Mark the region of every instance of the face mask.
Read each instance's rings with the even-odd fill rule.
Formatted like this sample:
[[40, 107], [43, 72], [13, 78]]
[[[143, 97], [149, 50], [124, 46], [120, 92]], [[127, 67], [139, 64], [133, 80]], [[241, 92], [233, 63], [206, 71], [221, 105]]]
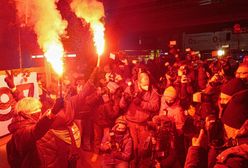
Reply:
[[248, 82], [247, 78], [239, 78], [246, 84], [248, 84]]
[[117, 135], [121, 135], [125, 134], [125, 131], [117, 131], [116, 129], [115, 134]]
[[148, 91], [149, 87], [150, 86], [141, 86], [143, 85], [140, 86], [142, 90], [147, 91]]
[[166, 100], [166, 104], [169, 106], [171, 106], [175, 103], [173, 102], [167, 102]]

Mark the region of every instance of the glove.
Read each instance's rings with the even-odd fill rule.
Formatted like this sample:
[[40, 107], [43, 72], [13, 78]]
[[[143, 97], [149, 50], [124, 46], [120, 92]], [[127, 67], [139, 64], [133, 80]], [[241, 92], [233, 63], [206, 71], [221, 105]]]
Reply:
[[4, 80], [5, 80], [5, 81], [10, 89], [16, 88], [15, 87], [13, 76], [13, 73], [12, 72], [10, 73], [7, 71], [5, 71], [7, 75]]
[[133, 103], [136, 105], [140, 105], [142, 100], [140, 99], [142, 98], [136, 97], [133, 99]]
[[64, 99], [62, 98], [57, 98], [54, 104], [52, 110], [51, 108], [51, 113], [55, 114], [56, 115], [64, 106]]
[[95, 67], [89, 78], [94, 84], [96, 81], [99, 68], [97, 67]]

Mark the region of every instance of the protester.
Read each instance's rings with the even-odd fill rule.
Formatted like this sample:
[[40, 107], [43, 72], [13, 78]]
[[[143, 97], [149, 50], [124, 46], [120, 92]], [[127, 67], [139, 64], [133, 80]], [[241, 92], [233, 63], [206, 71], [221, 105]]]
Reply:
[[74, 168], [76, 167], [79, 154], [79, 149], [81, 142], [80, 132], [78, 126], [75, 124], [74, 119], [76, 114], [80, 108], [80, 103], [84, 102], [85, 96], [94, 90], [94, 86], [97, 70], [96, 68], [91, 75], [89, 80], [79, 94], [71, 97], [64, 102], [62, 97], [57, 99], [52, 109], [42, 115], [41, 110], [42, 105], [40, 101], [34, 98], [24, 98], [18, 101], [16, 105], [15, 112], [12, 122], [9, 126], [9, 129], [12, 134], [12, 138], [7, 145], [7, 152], [9, 164], [13, 167], [66, 167]]

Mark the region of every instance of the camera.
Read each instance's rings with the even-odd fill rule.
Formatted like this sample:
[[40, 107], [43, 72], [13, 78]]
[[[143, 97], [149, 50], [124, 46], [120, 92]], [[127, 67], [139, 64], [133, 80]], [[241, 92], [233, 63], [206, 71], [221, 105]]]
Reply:
[[221, 120], [214, 115], [208, 115], [205, 120], [198, 118], [197, 120], [195, 117], [195, 125], [197, 129], [197, 134], [199, 134], [200, 130], [200, 129], [204, 129], [205, 133], [207, 134], [208, 140], [208, 145], [215, 148], [222, 147], [224, 144], [224, 128], [222, 123]]
[[204, 93], [205, 92], [197, 92], [193, 94], [193, 102], [200, 103], [209, 103], [213, 102], [213, 100], [212, 95]]
[[117, 143], [115, 137], [116, 139], [115, 133], [116, 132], [112, 131], [108, 134], [110, 135], [110, 139], [111, 149], [113, 151], [117, 151], [119, 148], [117, 144], [119, 143]]
[[174, 135], [176, 131], [175, 130], [174, 124], [172, 120], [168, 117], [164, 115], [162, 116], [154, 116], [152, 121], [149, 121], [148, 124], [148, 129], [152, 131], [152, 137], [155, 141], [157, 143], [151, 143], [152, 149], [153, 154], [154, 152], [154, 157], [157, 159], [161, 158], [165, 158], [170, 155], [169, 154], [170, 149], [173, 144], [175, 135]]

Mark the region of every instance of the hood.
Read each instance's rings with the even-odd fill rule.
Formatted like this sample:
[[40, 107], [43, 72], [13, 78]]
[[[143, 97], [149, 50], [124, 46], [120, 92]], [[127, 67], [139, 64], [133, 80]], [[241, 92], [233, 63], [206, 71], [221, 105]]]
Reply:
[[31, 119], [25, 119], [21, 116], [17, 115], [15, 115], [12, 120], [10, 125], [8, 127], [8, 131], [9, 129], [10, 133], [14, 133], [15, 132], [19, 129], [26, 127], [30, 125], [32, 125], [36, 123], [36, 121]]

